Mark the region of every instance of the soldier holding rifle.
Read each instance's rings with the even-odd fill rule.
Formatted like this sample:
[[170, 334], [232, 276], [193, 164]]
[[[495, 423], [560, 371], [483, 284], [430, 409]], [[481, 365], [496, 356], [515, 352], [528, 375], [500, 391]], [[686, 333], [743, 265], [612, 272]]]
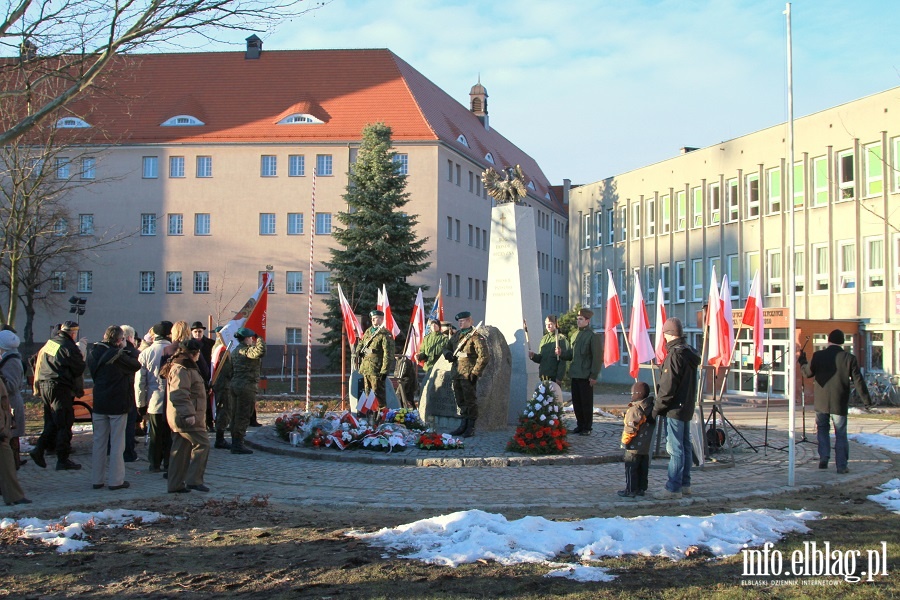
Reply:
[[452, 385], [455, 397], [463, 421], [459, 427], [450, 434], [471, 437], [475, 434], [475, 425], [478, 417], [477, 394], [477, 380], [484, 372], [489, 360], [487, 346], [477, 327], [473, 327], [473, 319], [467, 310], [455, 315], [459, 325], [459, 330], [451, 336], [449, 346], [444, 355], [451, 363], [458, 363]]
[[358, 343], [356, 355], [359, 362], [359, 373], [363, 376], [365, 394], [373, 389], [380, 406], [386, 406], [386, 392], [385, 383], [389, 371], [390, 363], [395, 351], [394, 342], [384, 327], [384, 313], [380, 310], [372, 310], [370, 316], [372, 325], [365, 333]]

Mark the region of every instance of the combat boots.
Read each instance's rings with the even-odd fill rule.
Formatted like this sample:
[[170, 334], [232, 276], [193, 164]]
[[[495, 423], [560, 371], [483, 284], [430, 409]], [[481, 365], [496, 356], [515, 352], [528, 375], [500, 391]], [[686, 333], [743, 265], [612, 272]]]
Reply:
[[457, 428], [450, 432], [450, 435], [455, 436], [461, 435], [467, 429], [468, 419], [463, 418], [460, 424]]
[[216, 431], [216, 437], [214, 447], [218, 449], [231, 449], [232, 445], [224, 439], [224, 431]]
[[230, 450], [232, 454], [252, 454], [253, 451], [245, 447], [243, 443], [243, 438], [239, 436], [233, 434], [232, 437], [231, 449]]
[[466, 423], [466, 427], [462, 433], [462, 437], [467, 438], [475, 436], [475, 427], [476, 419], [467, 419], [465, 423]]

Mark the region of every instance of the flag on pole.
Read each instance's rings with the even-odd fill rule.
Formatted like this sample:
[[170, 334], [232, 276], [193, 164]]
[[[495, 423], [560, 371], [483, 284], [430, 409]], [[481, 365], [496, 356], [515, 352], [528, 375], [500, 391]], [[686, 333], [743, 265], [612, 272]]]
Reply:
[[439, 286], [433, 306], [428, 316], [428, 319], [436, 319], [443, 323], [444, 319], [444, 308], [442, 294], [442, 280], [439, 280]]
[[348, 338], [348, 342], [352, 345], [356, 343], [357, 339], [363, 335], [362, 328], [355, 314], [351, 308], [342, 291], [340, 284], [338, 284], [339, 299], [342, 315], [344, 327]]
[[707, 329], [708, 363], [715, 366], [719, 366], [720, 362], [720, 357], [723, 352], [720, 346], [721, 337], [720, 332], [721, 323], [720, 314], [722, 307], [720, 300], [716, 277], [715, 267], [713, 267], [709, 294], [708, 298], [706, 323]]
[[764, 320], [763, 319], [763, 306], [760, 292], [759, 271], [758, 269], [753, 279], [742, 319], [742, 324], [751, 327], [753, 331], [754, 359], [754, 370], [759, 371], [763, 361]]
[[721, 306], [720, 317], [720, 333], [721, 339], [720, 346], [724, 353], [721, 358], [719, 366], [726, 367], [731, 363], [734, 346], [734, 334], [732, 310], [731, 293], [730, 286], [727, 273], [723, 277], [722, 285], [719, 294]]
[[649, 321], [638, 274], [634, 273], [634, 290], [630, 324], [629, 328], [630, 350], [630, 373], [633, 378], [638, 378], [639, 364], [652, 361], [655, 356], [655, 351], [649, 336]]
[[658, 364], [662, 364], [667, 354], [666, 341], [663, 332], [663, 327], [667, 318], [667, 313], [665, 307], [665, 298], [661, 278], [658, 283], [656, 320], [655, 331], [655, 356]]
[[607, 303], [605, 319], [604, 354], [604, 367], [607, 367], [619, 361], [620, 357], [620, 353], [616, 329], [619, 325], [624, 326], [624, 320], [620, 302], [611, 271], [608, 269], [608, 284]]
[[385, 328], [393, 340], [401, 331], [392, 314], [387, 294], [386, 285], [383, 285], [381, 296], [383, 304], [380, 308], [384, 313], [384, 324]]
[[379, 404], [375, 394], [374, 390], [370, 390], [367, 394], [365, 392], [360, 399], [360, 404], [358, 410], [359, 414], [364, 415], [371, 411], [377, 411], [379, 407]]
[[[270, 276], [270, 272], [263, 272], [262, 283], [255, 293], [223, 328], [219, 332], [226, 347], [232, 342], [232, 347], [237, 345], [234, 335], [242, 326], [252, 330], [265, 341], [266, 333], [266, 320], [268, 285]], [[214, 358], [211, 368], [214, 373], [224, 352], [219, 352]]]
[[415, 357], [419, 350], [423, 341], [426, 329], [425, 324], [424, 302], [421, 288], [419, 288], [417, 294], [412, 313], [408, 339], [406, 356], [411, 360], [415, 361]]

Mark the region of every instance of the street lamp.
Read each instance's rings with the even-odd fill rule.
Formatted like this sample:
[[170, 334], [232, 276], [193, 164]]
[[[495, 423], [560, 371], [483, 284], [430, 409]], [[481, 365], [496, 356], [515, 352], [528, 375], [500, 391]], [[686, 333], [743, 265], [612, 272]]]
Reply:
[[81, 297], [71, 296], [68, 301], [70, 305], [70, 313], [76, 315], [76, 322], [80, 323], [80, 316], [84, 315], [86, 310], [85, 305], [88, 298]]

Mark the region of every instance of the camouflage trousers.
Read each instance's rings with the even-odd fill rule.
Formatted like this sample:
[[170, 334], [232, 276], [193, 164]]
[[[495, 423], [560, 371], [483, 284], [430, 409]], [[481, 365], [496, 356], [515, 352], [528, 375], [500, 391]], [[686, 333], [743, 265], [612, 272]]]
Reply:
[[255, 406], [257, 390], [256, 385], [248, 386], [232, 387], [230, 391], [232, 400], [232, 412], [231, 433], [232, 439], [244, 440], [247, 429], [251, 421]]

